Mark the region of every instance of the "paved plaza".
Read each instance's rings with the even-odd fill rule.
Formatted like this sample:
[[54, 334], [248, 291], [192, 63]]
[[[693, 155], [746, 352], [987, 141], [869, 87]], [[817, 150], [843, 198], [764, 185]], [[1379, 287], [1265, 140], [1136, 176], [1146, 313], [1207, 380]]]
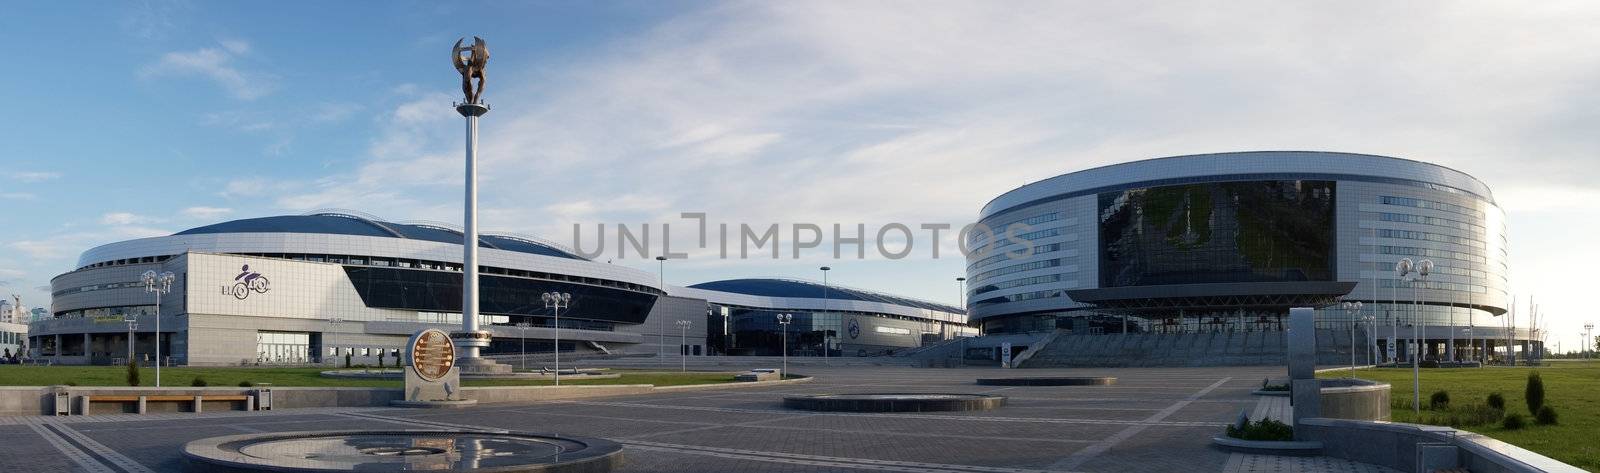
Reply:
[[[214, 436], [299, 430], [429, 428], [452, 427], [491, 430], [516, 430], [606, 438], [625, 444], [626, 472], [781, 471], [785, 472], [914, 471], [993, 473], [1041, 471], [1281, 471], [1391, 471], [1327, 458], [1287, 458], [1232, 454], [1212, 448], [1207, 441], [1242, 411], [1277, 412], [1249, 393], [1267, 377], [1284, 377], [1279, 367], [1021, 370], [884, 367], [809, 367], [801, 373], [816, 376], [814, 382], [751, 388], [474, 407], [454, 410], [414, 410], [391, 408], [325, 408], [255, 412], [47, 417], [0, 417], [0, 471], [174, 472], [181, 468], [179, 447], [187, 441]], [[864, 392], [992, 393], [1009, 397], [1008, 405], [991, 411], [881, 414], [796, 411], [780, 406], [783, 395]], [[1025, 387], [977, 386], [974, 378], [1001, 376], [1115, 376], [1120, 380], [1113, 386]]]

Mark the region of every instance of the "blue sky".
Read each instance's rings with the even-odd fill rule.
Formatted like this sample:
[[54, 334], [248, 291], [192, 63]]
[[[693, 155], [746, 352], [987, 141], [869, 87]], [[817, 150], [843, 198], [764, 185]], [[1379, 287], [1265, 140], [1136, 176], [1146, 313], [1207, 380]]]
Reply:
[[[1510, 215], [1515, 291], [1536, 296], [1569, 349], [1577, 340], [1571, 329], [1597, 317], [1581, 297], [1589, 289], [1579, 269], [1600, 266], [1600, 252], [1588, 236], [1600, 231], [1600, 132], [1599, 6], [1586, 2], [1344, 2], [1329, 4], [1269, 2], [654, 2], [149, 2], [14, 2], [0, 18], [0, 51], [9, 66], [0, 83], [0, 292], [19, 292], [31, 306], [45, 302], [49, 278], [71, 269], [78, 253], [97, 244], [176, 231], [222, 220], [342, 207], [395, 220], [459, 221], [460, 122], [448, 105], [459, 96], [458, 77], [444, 55], [457, 36], [482, 35], [492, 48], [481, 166], [483, 227], [570, 241], [572, 223], [670, 222], [679, 236], [678, 212], [708, 212], [713, 223], [967, 223], [988, 199], [1023, 183], [1093, 166], [1168, 155], [1260, 149], [1316, 149], [1393, 155], [1450, 165], [1486, 180]], [[666, 279], [679, 284], [750, 275], [816, 278], [816, 265], [830, 264], [836, 282], [954, 303], [960, 258], [932, 259], [921, 249], [906, 260], [832, 260], [819, 251], [797, 260], [721, 261], [703, 254], [671, 263]], [[630, 258], [615, 261], [653, 271], [655, 262]]]

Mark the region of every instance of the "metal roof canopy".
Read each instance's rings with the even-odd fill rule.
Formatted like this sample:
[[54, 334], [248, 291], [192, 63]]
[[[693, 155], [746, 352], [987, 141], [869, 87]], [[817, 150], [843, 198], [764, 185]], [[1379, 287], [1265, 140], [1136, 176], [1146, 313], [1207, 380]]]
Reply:
[[1284, 311], [1294, 307], [1320, 308], [1335, 304], [1354, 289], [1357, 283], [1339, 281], [1310, 282], [1214, 283], [1124, 287], [1066, 290], [1068, 296], [1074, 301], [1091, 305], [1098, 309], [1135, 316], [1160, 318], [1167, 317], [1172, 311], [1189, 310], [1244, 309]]

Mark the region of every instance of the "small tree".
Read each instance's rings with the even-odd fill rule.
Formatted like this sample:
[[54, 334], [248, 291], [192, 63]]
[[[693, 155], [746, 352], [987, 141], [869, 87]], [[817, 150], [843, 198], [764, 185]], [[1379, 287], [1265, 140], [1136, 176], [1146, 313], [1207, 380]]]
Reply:
[[1536, 423], [1543, 425], [1553, 425], [1558, 423], [1558, 417], [1554, 409], [1549, 406], [1542, 406], [1536, 414], [1535, 419]]
[[384, 351], [379, 351], [377, 357], [377, 364], [380, 369], [384, 367], [384, 363], [385, 353]]
[[1544, 404], [1544, 388], [1541, 377], [1537, 371], [1531, 371], [1528, 376], [1525, 393], [1525, 398], [1530, 414], [1536, 415]]
[[1505, 410], [1505, 401], [1504, 396], [1500, 393], [1496, 392], [1488, 395], [1486, 402], [1489, 407], [1500, 410]]
[[138, 386], [141, 384], [139, 368], [135, 360], [130, 359], [127, 364], [126, 382], [130, 386]]
[[1450, 403], [1450, 398], [1447, 392], [1443, 390], [1437, 390], [1430, 397], [1430, 408], [1435, 410], [1448, 408]]
[[352, 365], [352, 354], [347, 352], [344, 356], [344, 367], [349, 369]]
[[191, 382], [191, 387], [204, 387], [208, 386], [208, 382], [202, 377], [196, 376]]

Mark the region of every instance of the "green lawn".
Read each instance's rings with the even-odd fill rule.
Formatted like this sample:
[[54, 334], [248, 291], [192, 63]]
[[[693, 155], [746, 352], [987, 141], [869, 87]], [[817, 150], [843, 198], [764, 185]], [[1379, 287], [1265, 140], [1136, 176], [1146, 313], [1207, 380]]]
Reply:
[[[1489, 436], [1591, 471], [1600, 471], [1600, 407], [1600, 362], [1550, 362], [1547, 366], [1535, 368], [1511, 368], [1495, 367], [1421, 370], [1422, 409], [1419, 417], [1411, 408], [1412, 392], [1412, 371], [1408, 369], [1358, 369], [1357, 377], [1387, 382], [1392, 385], [1392, 418], [1397, 422], [1448, 425], [1451, 413], [1458, 414], [1473, 406], [1483, 406], [1489, 393], [1498, 392], [1505, 397], [1507, 413], [1522, 413], [1529, 424], [1520, 430], [1506, 430], [1498, 423], [1479, 425], [1459, 425], [1455, 427]], [[1559, 415], [1558, 425], [1536, 425], [1528, 411], [1524, 394], [1528, 372], [1538, 370], [1545, 385], [1545, 405], [1553, 407]], [[1438, 389], [1448, 391], [1452, 408], [1438, 411], [1428, 409], [1429, 396]], [[1344, 372], [1329, 372], [1319, 376], [1329, 378], [1346, 376]]]
[[[401, 388], [402, 380], [324, 378], [318, 374], [325, 368], [204, 368], [173, 367], [162, 369], [163, 386], [189, 386], [196, 377], [202, 378], [211, 386], [238, 386], [243, 380], [255, 383], [270, 383], [279, 387], [382, 387]], [[34, 366], [0, 365], [0, 386], [44, 386], [70, 383], [80, 386], [126, 386], [126, 368], [95, 366]], [[579, 380], [563, 380], [563, 384], [582, 385], [651, 384], [659, 386], [705, 384], [733, 382], [732, 373], [625, 371], [619, 371], [620, 378]], [[553, 385], [553, 381], [539, 380], [466, 380], [464, 386], [538, 386]], [[141, 368], [141, 386], [153, 386], [155, 373], [153, 368]]]

